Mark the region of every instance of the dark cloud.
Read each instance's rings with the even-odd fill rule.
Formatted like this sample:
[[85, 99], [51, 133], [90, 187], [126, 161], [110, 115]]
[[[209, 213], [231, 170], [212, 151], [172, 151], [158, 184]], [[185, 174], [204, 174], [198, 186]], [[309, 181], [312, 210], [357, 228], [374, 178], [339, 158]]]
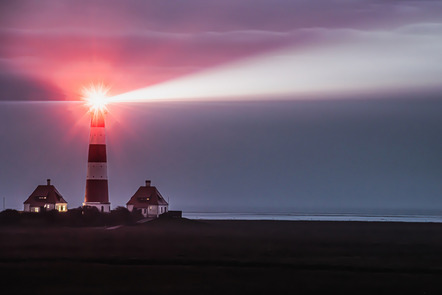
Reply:
[[[2, 1], [0, 9], [0, 58], [9, 59], [11, 71], [19, 70], [27, 76], [47, 81], [63, 89], [66, 96], [73, 97], [82, 79], [103, 80], [121, 86], [120, 92], [165, 81], [234, 60], [290, 45], [302, 46], [311, 45], [321, 46], [321, 42], [329, 37], [316, 34], [313, 28], [373, 30], [389, 30], [411, 24], [440, 23], [442, 4], [437, 1], [402, 1], [396, 2], [374, 1], [316, 1], [260, 0], [251, 2], [244, 0], [208, 1], [203, 0], [171, 1], [150, 0], [108, 1], [44, 1]], [[20, 86], [26, 88], [26, 82]]]
[[374, 24], [381, 26], [399, 24], [412, 21], [417, 22], [423, 19], [439, 19], [441, 6], [440, 1], [376, 1], [370, 0], [358, 1], [322, 0], [324, 1], [260, 0], [250, 1], [244, 0], [207, 1], [203, 0], [172, 1], [151, 0], [147, 1], [139, 0], [122, 1], [118, 0], [106, 1], [45, 1], [10, 1], [5, 8], [9, 11], [4, 22], [11, 23], [18, 27], [23, 28], [28, 24], [32, 24], [39, 28], [49, 29], [54, 27], [69, 28], [73, 25], [91, 29], [134, 30], [157, 30], [177, 32], [214, 31], [235, 30], [239, 29], [290, 30], [295, 28], [316, 26], [329, 27], [347, 27], [370, 26]]
[[[84, 60], [88, 56], [101, 54], [105, 56], [110, 54], [119, 56], [116, 61], [124, 64], [138, 63], [152, 57], [157, 57], [160, 51], [169, 50], [167, 58], [150, 62], [164, 63], [169, 66], [181, 66], [190, 64], [194, 66], [207, 66], [207, 60], [211, 59], [215, 62], [220, 62], [234, 58], [284, 46], [302, 40], [306, 33], [294, 32], [250, 31], [204, 32], [191, 34], [187, 33], [167, 33], [154, 31], [134, 32], [105, 32], [98, 34], [80, 30], [0, 30], [0, 38], [10, 40], [0, 46], [0, 52], [15, 57], [27, 57], [37, 54], [43, 60], [71, 58], [71, 59]], [[32, 46], [21, 46], [26, 43]], [[160, 64], [152, 64], [152, 66], [160, 66]], [[193, 56], [200, 55], [199, 59]]]
[[43, 81], [37, 78], [28, 76], [24, 74], [15, 73], [7, 68], [0, 66], [0, 101], [29, 101], [34, 100], [40, 101], [61, 100], [65, 99], [63, 92], [48, 81]]

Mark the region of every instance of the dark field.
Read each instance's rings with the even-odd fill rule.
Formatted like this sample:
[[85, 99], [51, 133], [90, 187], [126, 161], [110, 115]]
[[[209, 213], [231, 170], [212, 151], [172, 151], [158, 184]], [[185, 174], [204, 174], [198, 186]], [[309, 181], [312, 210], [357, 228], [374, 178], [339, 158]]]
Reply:
[[59, 227], [0, 227], [0, 238], [1, 294], [89, 294], [94, 293], [117, 294], [169, 294], [173, 293], [192, 294], [299, 294], [309, 293], [396, 294], [442, 294], [442, 224], [343, 222], [234, 221], [194, 221], [183, 219], [179, 220], [158, 220], [142, 225], [121, 227], [116, 229]]

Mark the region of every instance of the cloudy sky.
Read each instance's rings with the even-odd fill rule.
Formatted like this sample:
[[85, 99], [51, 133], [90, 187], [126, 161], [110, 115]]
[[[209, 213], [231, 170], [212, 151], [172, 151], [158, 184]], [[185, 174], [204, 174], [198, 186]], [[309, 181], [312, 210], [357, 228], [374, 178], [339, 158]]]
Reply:
[[22, 203], [37, 185], [50, 178], [72, 207], [80, 206], [84, 198], [89, 120], [86, 109], [79, 100], [81, 86], [100, 82], [110, 86], [115, 97], [107, 121], [110, 198], [113, 207], [124, 204], [146, 178], [152, 180], [175, 209], [190, 211], [293, 211], [422, 210], [442, 210], [442, 97], [442, 3], [438, 1], [373, 1], [235, 0], [213, 1], [197, 0], [175, 1], [61, 1], [2, 1], [0, 5], [0, 197], [5, 197], [7, 207], [22, 209]]

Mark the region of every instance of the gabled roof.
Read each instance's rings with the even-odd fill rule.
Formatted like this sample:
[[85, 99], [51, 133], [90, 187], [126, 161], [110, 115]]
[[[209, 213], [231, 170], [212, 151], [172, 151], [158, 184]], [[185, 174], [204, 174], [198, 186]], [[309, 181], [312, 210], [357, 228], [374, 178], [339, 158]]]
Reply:
[[57, 190], [54, 185], [39, 185], [23, 204], [31, 204], [31, 206], [42, 206], [45, 204], [68, 203], [67, 202], [61, 195]]
[[141, 186], [137, 191], [131, 198], [127, 203], [126, 205], [134, 205], [134, 207], [139, 208], [146, 208], [150, 205], [169, 205], [154, 186], [147, 185], [145, 186]]

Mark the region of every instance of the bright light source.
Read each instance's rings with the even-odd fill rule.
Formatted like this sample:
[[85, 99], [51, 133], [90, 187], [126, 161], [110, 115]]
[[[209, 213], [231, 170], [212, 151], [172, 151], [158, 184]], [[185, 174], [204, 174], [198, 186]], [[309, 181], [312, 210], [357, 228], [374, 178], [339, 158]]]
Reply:
[[109, 93], [110, 87], [103, 85], [105, 84], [99, 83], [101, 84], [92, 84], [88, 87], [82, 87], [82, 99], [86, 101], [86, 105], [90, 108], [89, 110], [94, 113], [107, 111], [106, 105], [108, 101], [107, 96], [108, 91]]

